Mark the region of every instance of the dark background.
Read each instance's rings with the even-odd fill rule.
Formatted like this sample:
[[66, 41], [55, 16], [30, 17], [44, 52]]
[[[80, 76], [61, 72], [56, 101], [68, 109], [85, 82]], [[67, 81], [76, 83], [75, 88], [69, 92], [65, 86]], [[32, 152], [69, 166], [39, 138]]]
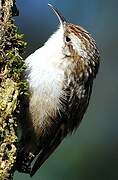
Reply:
[[[33, 180], [113, 180], [118, 179], [118, 107], [117, 103], [118, 101], [118, 80], [117, 76], [118, 70], [118, 0], [49, 0], [51, 1], [43, 0], [20, 0], [16, 2], [20, 12], [20, 16], [15, 18], [21, 32], [25, 34], [25, 40], [28, 41], [28, 46], [26, 50], [26, 56], [30, 54], [35, 50], [43, 45], [43, 44], [53, 32], [57, 29], [58, 21], [57, 19], [49, 9], [47, 5], [50, 2], [61, 10], [68, 21], [79, 24], [89, 31], [97, 41], [101, 56], [101, 65], [99, 73], [95, 82], [89, 107], [80, 127], [73, 136], [66, 138], [56, 151], [40, 169], [32, 179]], [[30, 180], [30, 176], [23, 174], [15, 173], [15, 180]]]

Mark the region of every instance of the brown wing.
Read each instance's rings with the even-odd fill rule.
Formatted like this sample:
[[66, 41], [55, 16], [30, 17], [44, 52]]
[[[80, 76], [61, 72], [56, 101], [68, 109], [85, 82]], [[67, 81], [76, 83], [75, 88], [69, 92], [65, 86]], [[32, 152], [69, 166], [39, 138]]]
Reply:
[[[93, 80], [93, 79], [91, 76], [85, 83], [84, 81], [81, 83], [75, 82], [71, 82], [71, 85], [69, 85], [69, 88], [65, 88], [64, 91], [66, 92], [67, 90], [67, 101], [63, 101], [64, 104], [65, 102], [65, 107], [64, 112], [61, 113], [65, 123], [65, 130], [67, 130], [67, 134], [69, 132], [73, 132], [73, 130], [77, 128], [79, 125], [85, 113], [88, 106], [92, 90]], [[66, 99], [65, 97], [64, 99]]]

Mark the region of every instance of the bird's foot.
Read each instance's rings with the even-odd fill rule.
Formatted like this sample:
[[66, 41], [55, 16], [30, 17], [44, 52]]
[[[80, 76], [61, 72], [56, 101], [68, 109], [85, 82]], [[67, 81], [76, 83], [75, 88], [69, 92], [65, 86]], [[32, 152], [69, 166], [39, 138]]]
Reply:
[[31, 153], [29, 153], [29, 156], [24, 158], [24, 159], [19, 158], [21, 157], [17, 158], [16, 167], [16, 169], [20, 172], [28, 174], [30, 174], [31, 170], [31, 163], [33, 160], [35, 156]]

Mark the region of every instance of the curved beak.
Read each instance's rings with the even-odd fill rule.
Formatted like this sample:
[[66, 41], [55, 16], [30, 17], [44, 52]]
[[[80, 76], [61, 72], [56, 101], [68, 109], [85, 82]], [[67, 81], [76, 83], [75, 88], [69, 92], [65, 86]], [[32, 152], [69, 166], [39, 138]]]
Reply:
[[54, 7], [50, 4], [47, 5], [51, 8], [58, 18], [61, 24], [64, 25], [66, 22], [66, 20], [58, 9]]

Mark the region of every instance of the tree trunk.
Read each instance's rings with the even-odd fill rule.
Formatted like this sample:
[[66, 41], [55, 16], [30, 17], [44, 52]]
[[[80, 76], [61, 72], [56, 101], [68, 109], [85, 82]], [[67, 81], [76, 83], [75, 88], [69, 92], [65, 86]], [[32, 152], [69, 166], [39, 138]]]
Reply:
[[21, 112], [21, 99], [22, 99], [27, 96], [27, 91], [28, 87], [26, 82], [22, 80], [22, 76], [25, 69], [24, 61], [21, 55], [23, 52], [24, 48], [26, 44], [22, 39], [23, 35], [18, 34], [17, 29], [12, 18], [13, 12], [13, 6], [15, 5], [15, 1], [13, 0], [0, 0], [0, 180], [9, 180], [13, 178], [13, 174], [15, 170], [15, 166], [17, 150], [18, 146], [17, 139], [18, 139], [17, 134], [16, 132]]

